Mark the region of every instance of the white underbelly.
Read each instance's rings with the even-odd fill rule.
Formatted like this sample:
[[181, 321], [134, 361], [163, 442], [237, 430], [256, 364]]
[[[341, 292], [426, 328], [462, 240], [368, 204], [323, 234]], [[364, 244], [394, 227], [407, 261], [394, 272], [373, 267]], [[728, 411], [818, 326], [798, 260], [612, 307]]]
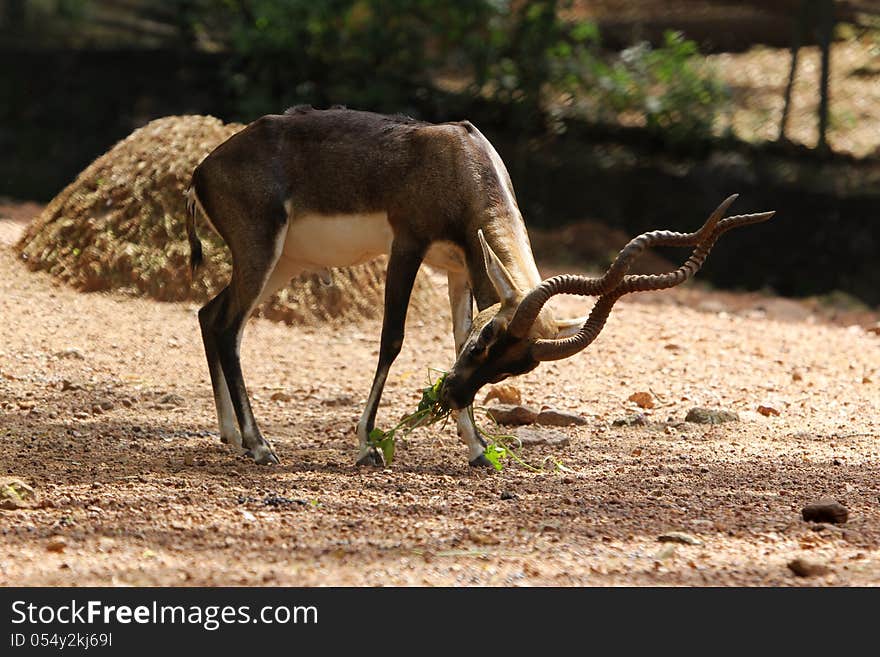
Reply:
[[[390, 252], [393, 234], [385, 212], [344, 215], [327, 215], [309, 214], [291, 217], [281, 256], [281, 266], [292, 271], [311, 271], [324, 270], [331, 267], [345, 267], [363, 263]], [[425, 255], [424, 263], [445, 271], [461, 272], [466, 269], [464, 254], [461, 248], [448, 241], [439, 241], [432, 244]]]
[[393, 234], [385, 212], [354, 215], [317, 215], [313, 214], [291, 217], [281, 256], [305, 269], [321, 269], [329, 267], [344, 267], [363, 263], [389, 252]]

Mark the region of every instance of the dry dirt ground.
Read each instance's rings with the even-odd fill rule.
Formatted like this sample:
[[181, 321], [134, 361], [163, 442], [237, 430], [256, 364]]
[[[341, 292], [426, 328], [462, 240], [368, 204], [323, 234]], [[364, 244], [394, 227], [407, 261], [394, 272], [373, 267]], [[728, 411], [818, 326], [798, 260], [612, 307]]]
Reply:
[[[353, 430], [373, 374], [379, 328], [376, 323], [305, 330], [253, 319], [243, 341], [243, 362], [258, 417], [283, 462], [279, 467], [260, 467], [234, 455], [219, 443], [194, 305], [158, 303], [111, 294], [80, 294], [27, 270], [8, 248], [20, 225], [0, 223], [0, 328], [0, 476], [15, 476], [34, 486], [44, 500], [38, 508], [0, 512], [0, 585], [871, 585], [880, 581], [880, 422], [877, 417], [880, 380], [880, 336], [862, 328], [832, 325], [805, 311], [782, 322], [765, 308], [725, 306], [732, 297], [688, 291], [684, 296], [655, 295], [666, 303], [621, 302], [595, 345], [573, 359], [544, 366], [515, 382], [528, 404], [574, 410], [589, 420], [583, 427], [555, 429], [570, 438], [569, 447], [524, 447], [519, 455], [545, 470], [538, 473], [511, 463], [499, 474], [470, 469], [453, 429], [418, 431], [405, 440], [392, 467], [382, 470], [356, 468]], [[449, 317], [410, 318], [407, 341], [386, 388], [378, 424], [386, 427], [415, 406], [428, 366], [447, 367], [452, 359]], [[808, 524], [799, 517], [803, 505], [830, 496], [849, 508], [849, 522], [838, 526]], [[698, 404], [737, 411], [742, 421], [714, 426], [682, 422], [688, 410]], [[798, 556], [826, 566], [828, 573], [810, 578], [795, 577], [786, 565]], [[638, 411], [647, 417], [644, 426], [614, 426], [613, 421]], [[634, 392], [648, 392], [656, 407], [642, 410], [627, 400]], [[677, 530], [700, 544], [661, 543], [657, 537]], [[761, 404], [780, 412], [766, 417], [756, 411]], [[282, 391], [290, 401], [271, 400]]]

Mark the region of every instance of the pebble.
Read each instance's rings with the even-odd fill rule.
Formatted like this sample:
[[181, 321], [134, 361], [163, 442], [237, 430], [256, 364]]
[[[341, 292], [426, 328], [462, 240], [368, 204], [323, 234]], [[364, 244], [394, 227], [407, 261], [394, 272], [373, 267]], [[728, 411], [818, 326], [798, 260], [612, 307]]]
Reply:
[[338, 406], [349, 406], [354, 405], [356, 401], [352, 395], [346, 394], [341, 394], [334, 397], [321, 399], [321, 404], [325, 406], [335, 407]]
[[798, 577], [813, 577], [830, 573], [829, 567], [824, 564], [812, 561], [802, 558], [796, 558], [787, 564], [788, 568]]
[[510, 491], [503, 491], [500, 496], [501, 501], [502, 500], [513, 500], [517, 498], [516, 494]]
[[480, 545], [496, 545], [500, 543], [500, 540], [495, 536], [491, 534], [477, 531], [470, 530], [468, 533], [468, 538], [473, 542]]
[[524, 447], [528, 446], [543, 445], [558, 447], [570, 445], [570, 440], [568, 436], [560, 432], [546, 429], [539, 429], [522, 426], [512, 432], [520, 441]]
[[647, 392], [640, 391], [632, 394], [628, 399], [628, 401], [636, 403], [639, 407], [649, 409], [654, 407], [654, 403], [652, 395]]
[[272, 394], [270, 398], [272, 402], [273, 401], [288, 402], [293, 399], [292, 395], [284, 392], [279, 391]]
[[699, 546], [703, 544], [701, 540], [689, 534], [681, 532], [669, 532], [660, 535], [656, 538], [660, 542], [675, 543]]
[[83, 352], [77, 348], [68, 348], [59, 351], [55, 354], [58, 358], [83, 360], [84, 358]]
[[553, 426], [566, 426], [583, 425], [587, 424], [587, 420], [577, 414], [554, 409], [545, 409], [539, 412], [535, 421], [537, 424]]
[[626, 417], [617, 419], [612, 422], [612, 426], [618, 427], [623, 426], [643, 426], [647, 424], [647, 420], [644, 414], [638, 413], [634, 414], [628, 415]]
[[185, 399], [181, 396], [173, 393], [169, 393], [164, 395], [157, 400], [159, 404], [164, 404], [176, 406], [180, 406], [184, 405]]
[[58, 553], [62, 553], [65, 549], [67, 545], [66, 541], [63, 537], [59, 536], [50, 537], [48, 543], [47, 541], [46, 549], [51, 552]]
[[780, 411], [773, 407], [764, 405], [760, 405], [756, 408], [757, 412], [766, 417], [773, 416], [780, 416]]
[[521, 405], [522, 401], [522, 395], [518, 388], [510, 384], [501, 384], [491, 386], [483, 401], [483, 405], [492, 400], [496, 400], [502, 404]]
[[834, 500], [822, 500], [816, 503], [809, 504], [802, 509], [802, 516], [804, 521], [810, 522], [829, 523], [833, 524], [846, 523], [848, 519], [848, 510], [841, 504]]
[[700, 407], [694, 407], [688, 411], [685, 421], [700, 424], [719, 424], [727, 422], [734, 422], [740, 419], [736, 412], [719, 409]]
[[39, 503], [39, 496], [31, 486], [19, 479], [14, 477], [0, 477], [0, 509], [10, 510], [33, 507]]
[[527, 407], [519, 405], [499, 404], [493, 406], [487, 411], [490, 417], [498, 424], [511, 425], [518, 425], [533, 424], [536, 420], [538, 416], [537, 412]]

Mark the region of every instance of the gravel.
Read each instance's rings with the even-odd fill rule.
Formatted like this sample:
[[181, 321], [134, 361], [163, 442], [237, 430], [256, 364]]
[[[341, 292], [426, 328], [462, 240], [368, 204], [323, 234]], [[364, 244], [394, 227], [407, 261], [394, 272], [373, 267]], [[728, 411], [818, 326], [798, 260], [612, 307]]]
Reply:
[[[514, 382], [526, 400], [590, 417], [589, 425], [552, 428], [570, 442], [562, 448], [539, 444], [521, 455], [544, 470], [535, 473], [507, 458], [502, 473], [471, 468], [454, 423], [417, 430], [400, 443], [392, 468], [356, 469], [354, 429], [373, 376], [381, 324], [373, 320], [324, 328], [286, 326], [260, 318], [249, 323], [241, 347], [243, 367], [261, 429], [277, 448], [281, 466], [259, 467], [220, 444], [194, 303], [155, 303], [114, 293], [82, 295], [28, 269], [8, 250], [0, 247], [0, 400], [0, 463], [49, 503], [0, 513], [0, 585], [293, 585], [586, 585], [715, 586], [870, 585], [880, 581], [880, 506], [877, 480], [880, 335], [825, 323], [740, 315], [735, 295], [691, 289], [620, 302], [594, 345], [573, 359], [545, 364]], [[448, 370], [452, 360], [451, 321], [446, 311], [428, 315], [410, 312], [406, 342], [389, 376], [377, 423], [387, 427], [415, 407], [428, 365]], [[667, 432], [611, 424], [633, 410], [633, 391], [651, 391], [656, 407], [639, 410], [654, 427], [699, 405], [736, 411], [742, 421]], [[845, 532], [796, 521], [805, 502], [826, 497], [845, 504], [849, 514]], [[707, 546], [683, 546], [658, 562], [658, 538], [672, 527], [700, 538]], [[830, 568], [822, 577], [793, 577], [787, 563], [804, 557]], [[173, 409], [151, 408], [143, 393], [159, 390], [186, 401]], [[103, 399], [139, 399], [131, 408], [117, 402], [110, 413], [73, 417]], [[557, 299], [560, 316], [583, 315], [583, 299]], [[324, 406], [320, 400], [346, 395], [357, 401], [353, 406]], [[20, 400], [59, 414], [29, 417]], [[82, 349], [85, 359], [52, 357], [70, 346]], [[45, 549], [52, 535], [66, 539], [63, 554]], [[726, 310], [695, 310], [701, 300], [719, 300]], [[274, 506], [262, 503], [271, 496], [308, 502]], [[285, 405], [269, 400], [280, 389], [295, 397]], [[753, 410], [765, 403], [782, 412], [767, 418]], [[82, 385], [82, 389], [61, 391], [63, 379]], [[504, 491], [516, 492], [516, 503], [500, 502]], [[239, 506], [239, 495], [257, 502]], [[443, 294], [443, 278], [431, 277]], [[662, 349], [673, 340], [682, 350]]]

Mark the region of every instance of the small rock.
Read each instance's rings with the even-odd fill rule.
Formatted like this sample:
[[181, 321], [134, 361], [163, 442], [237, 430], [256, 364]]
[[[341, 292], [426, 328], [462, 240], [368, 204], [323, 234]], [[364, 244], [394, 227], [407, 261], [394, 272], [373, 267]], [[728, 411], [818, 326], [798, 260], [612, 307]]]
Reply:
[[87, 419], [90, 415], [84, 411], [77, 411], [73, 413], [74, 418], [79, 419]]
[[583, 425], [587, 424], [587, 420], [577, 414], [554, 409], [544, 409], [539, 412], [535, 421], [538, 425], [559, 426], [566, 426]]
[[503, 404], [520, 405], [522, 401], [521, 393], [518, 388], [510, 384], [500, 384], [491, 386], [483, 402], [485, 404], [494, 399]]
[[178, 407], [184, 405], [185, 399], [181, 396], [173, 393], [169, 393], [164, 395], [157, 400], [159, 404], [163, 404]]
[[98, 402], [98, 404], [102, 410], [107, 411], [113, 409], [115, 405], [111, 400], [107, 399], [103, 399]]
[[66, 359], [74, 359], [83, 360], [84, 358], [83, 352], [77, 348], [68, 348], [63, 350], [56, 352], [56, 357]]
[[293, 399], [292, 395], [280, 391], [272, 394], [270, 398], [273, 401], [288, 402]]
[[62, 391], [73, 391], [80, 390], [81, 386], [67, 379], [62, 379]]
[[561, 432], [545, 429], [539, 429], [528, 427], [519, 427], [512, 432], [515, 437], [519, 439], [523, 447], [539, 445], [545, 445], [555, 447], [567, 446], [570, 442], [569, 437]]
[[471, 531], [467, 532], [470, 540], [480, 545], [496, 545], [500, 543], [500, 541], [496, 536], [486, 533]]
[[92, 413], [95, 414], [102, 414], [103, 410], [101, 406], [97, 404], [93, 404], [91, 408]]
[[487, 412], [490, 417], [498, 424], [513, 425], [519, 425], [532, 424], [537, 420], [538, 412], [524, 406], [518, 405], [499, 404], [491, 407]]
[[647, 424], [647, 420], [644, 414], [639, 413], [635, 413], [622, 418], [617, 419], [612, 422], [612, 426], [618, 427], [621, 426], [643, 426]]
[[636, 392], [629, 396], [628, 401], [636, 403], [639, 407], [647, 409], [654, 408], [654, 403], [652, 395], [647, 392]]
[[512, 500], [517, 498], [516, 494], [510, 491], [503, 491], [500, 496], [501, 501], [502, 500]]
[[802, 510], [802, 516], [804, 521], [811, 522], [819, 522], [835, 524], [846, 523], [848, 519], [848, 510], [841, 504], [834, 500], [824, 500], [805, 506]]
[[766, 417], [773, 416], [780, 416], [780, 411], [773, 407], [764, 405], [760, 405], [756, 408], [757, 412]]
[[321, 405], [334, 407], [339, 406], [350, 406], [355, 404], [355, 400], [353, 396], [348, 394], [341, 394], [330, 398], [325, 398], [321, 400]]
[[46, 548], [48, 551], [56, 553], [62, 553], [65, 549], [67, 545], [66, 541], [63, 537], [59, 536], [52, 536], [47, 543]]
[[127, 408], [131, 408], [133, 406], [133, 402], [131, 399], [127, 398], [122, 398], [121, 401], [122, 405]]
[[811, 577], [823, 575], [829, 573], [830, 569], [826, 565], [808, 560], [803, 558], [796, 558], [787, 564], [788, 568], [797, 576], [802, 577]]
[[19, 479], [12, 477], [0, 477], [0, 509], [12, 510], [17, 509], [35, 507], [39, 502], [39, 497], [35, 490], [29, 485]]
[[739, 417], [736, 412], [719, 409], [700, 407], [693, 407], [688, 412], [684, 421], [701, 424], [718, 424], [735, 421], [739, 421]]
[[656, 538], [660, 542], [685, 544], [698, 546], [704, 544], [701, 540], [691, 535], [681, 532], [669, 532], [660, 535]]
[[187, 453], [184, 457], [184, 464], [188, 466], [192, 466], [194, 463], [195, 459], [193, 454], [191, 453]]

